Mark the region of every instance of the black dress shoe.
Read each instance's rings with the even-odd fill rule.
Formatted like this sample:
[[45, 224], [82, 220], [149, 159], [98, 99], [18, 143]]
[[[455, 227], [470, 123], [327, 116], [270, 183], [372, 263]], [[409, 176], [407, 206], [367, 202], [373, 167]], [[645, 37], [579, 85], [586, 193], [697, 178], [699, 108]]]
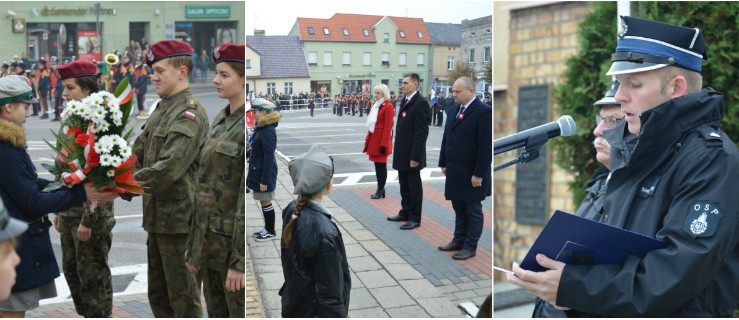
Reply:
[[373, 194], [371, 195], [371, 199], [376, 199], [385, 198], [385, 191], [384, 189], [382, 190], [378, 190]]
[[438, 247], [438, 250], [443, 251], [455, 251], [463, 249], [463, 244], [452, 242], [454, 241], [452, 241], [445, 245], [443, 245]]
[[388, 217], [387, 220], [390, 221], [408, 221], [408, 217], [406, 217], [399, 215], [397, 215], [393, 217]]
[[452, 257], [455, 260], [465, 260], [470, 258], [476, 256], [476, 250], [472, 250], [472, 251], [464, 249], [454, 254]]
[[400, 226], [400, 229], [405, 230], [409, 230], [420, 227], [420, 223], [419, 222], [415, 222], [409, 221], [404, 224]]

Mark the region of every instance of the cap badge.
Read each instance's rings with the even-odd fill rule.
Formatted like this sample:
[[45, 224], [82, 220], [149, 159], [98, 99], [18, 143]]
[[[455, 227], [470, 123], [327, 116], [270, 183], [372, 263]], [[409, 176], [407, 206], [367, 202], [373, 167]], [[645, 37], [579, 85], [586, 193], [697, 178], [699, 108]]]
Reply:
[[154, 59], [155, 58], [153, 53], [151, 49], [150, 49], [147, 54], [147, 58], [149, 61], [153, 61]]
[[220, 58], [220, 54], [219, 52], [220, 46], [215, 48], [213, 54], [215, 58], [215, 59], [219, 59]]
[[621, 19], [621, 26], [618, 36], [621, 39], [623, 39], [628, 30], [628, 26], [625, 22], [625, 21], [622, 16]]

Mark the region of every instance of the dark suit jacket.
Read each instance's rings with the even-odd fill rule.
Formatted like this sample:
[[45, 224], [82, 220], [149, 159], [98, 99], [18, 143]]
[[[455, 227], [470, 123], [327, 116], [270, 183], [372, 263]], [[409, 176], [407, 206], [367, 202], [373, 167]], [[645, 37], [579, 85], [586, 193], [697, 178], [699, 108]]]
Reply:
[[[429, 110], [430, 106], [426, 99], [422, 97], [418, 91], [406, 105], [404, 98], [397, 115], [397, 122], [396, 126], [393, 162], [393, 169], [402, 171], [419, 170], [426, 167], [426, 142], [429, 130], [428, 125], [430, 114]], [[415, 168], [410, 168], [410, 160], [419, 162], [419, 166]]]
[[[465, 201], [481, 201], [491, 194], [492, 135], [492, 108], [476, 98], [465, 111], [463, 119], [457, 117], [460, 107], [459, 103], [449, 109], [440, 152], [439, 167], [447, 167], [445, 186], [445, 196], [446, 200]], [[481, 187], [473, 188], [470, 181], [473, 175], [484, 178]]]

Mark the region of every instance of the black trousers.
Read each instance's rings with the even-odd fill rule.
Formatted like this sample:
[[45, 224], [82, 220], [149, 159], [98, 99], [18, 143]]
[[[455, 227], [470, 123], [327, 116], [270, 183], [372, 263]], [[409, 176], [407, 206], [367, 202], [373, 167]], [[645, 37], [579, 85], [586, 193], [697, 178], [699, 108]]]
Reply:
[[399, 171], [398, 172], [398, 177], [400, 185], [401, 201], [401, 210], [398, 214], [403, 217], [408, 217], [408, 221], [421, 223], [423, 192], [420, 174], [420, 170]]

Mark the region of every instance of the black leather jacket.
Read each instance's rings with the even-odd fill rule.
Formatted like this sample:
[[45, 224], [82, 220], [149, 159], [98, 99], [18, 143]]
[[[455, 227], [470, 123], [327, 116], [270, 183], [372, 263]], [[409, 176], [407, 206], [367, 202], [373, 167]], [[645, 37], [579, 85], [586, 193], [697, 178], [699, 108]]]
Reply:
[[[285, 282], [279, 292], [282, 298], [282, 318], [292, 317], [306, 318], [311, 317], [329, 317], [334, 318], [347, 317], [350, 297], [351, 279], [343, 239], [336, 225], [332, 222], [327, 210], [317, 203], [309, 202], [301, 211], [293, 227], [293, 240], [291, 248], [281, 248], [281, 258]], [[292, 214], [296, 201], [292, 201], [283, 211], [283, 229]]]
[[643, 259], [631, 255], [622, 265], [567, 265], [563, 270], [557, 297], [557, 305], [595, 314], [619, 317], [729, 317], [739, 301], [739, 196], [739, 158], [736, 146], [719, 127], [724, 108], [722, 95], [709, 88], [700, 92], [673, 99], [641, 114], [642, 131], [635, 147], [631, 148], [624, 139], [625, 123], [604, 133], [611, 146], [611, 176], [605, 198], [602, 222], [666, 241], [669, 246], [648, 253]]

